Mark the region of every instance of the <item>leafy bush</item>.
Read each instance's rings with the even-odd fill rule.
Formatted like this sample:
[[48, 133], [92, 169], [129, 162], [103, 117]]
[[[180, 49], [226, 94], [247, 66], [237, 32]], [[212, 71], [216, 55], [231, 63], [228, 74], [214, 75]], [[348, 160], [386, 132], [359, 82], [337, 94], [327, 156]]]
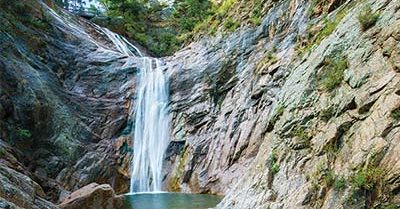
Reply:
[[279, 172], [280, 168], [278, 163], [274, 163], [271, 168], [272, 173], [275, 174]]
[[353, 187], [356, 188], [366, 190], [371, 190], [379, 184], [382, 179], [382, 176], [383, 172], [381, 169], [377, 168], [367, 168], [367, 169], [359, 171], [355, 174], [352, 176], [351, 181]]
[[261, 17], [251, 17], [250, 21], [251, 21], [252, 24], [257, 25], [255, 26], [261, 25], [262, 21]]
[[380, 13], [378, 12], [373, 12], [371, 7], [370, 5], [366, 5], [368, 6], [364, 7], [360, 14], [358, 16], [358, 20], [361, 26], [362, 31], [365, 31], [372, 27], [376, 24], [380, 17]]

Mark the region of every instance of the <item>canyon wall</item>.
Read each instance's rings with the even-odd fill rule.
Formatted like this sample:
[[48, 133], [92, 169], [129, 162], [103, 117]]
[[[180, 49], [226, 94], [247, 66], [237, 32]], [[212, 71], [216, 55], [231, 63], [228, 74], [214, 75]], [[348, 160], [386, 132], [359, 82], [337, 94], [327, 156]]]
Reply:
[[[165, 190], [172, 191], [220, 194], [226, 195], [219, 208], [396, 208], [400, 202], [399, 125], [400, 117], [400, 2], [387, 0], [358, 1], [238, 0], [232, 6], [227, 14], [239, 23], [233, 28], [222, 22], [215, 25], [215, 34], [199, 32], [193, 42], [172, 56], [162, 58], [165, 72], [170, 78], [171, 143], [167, 151], [164, 167]], [[35, 1], [7, 4], [1, 1], [0, 52], [0, 206], [15, 208], [53, 208], [71, 192], [93, 182], [110, 184], [118, 194], [127, 192], [129, 184], [129, 163], [134, 155], [131, 142], [132, 120], [130, 116], [135, 100], [136, 75], [140, 70], [140, 60], [135, 57], [128, 57], [119, 52], [104, 30], [93, 24], [56, 8]], [[252, 15], [255, 8], [261, 11], [258, 22]]]
[[[171, 115], [173, 122], [174, 147], [168, 156], [172, 166], [168, 166], [167, 188], [171, 190], [226, 194], [225, 198], [218, 208], [373, 208], [396, 207], [399, 203], [399, 166], [398, 162], [399, 114], [400, 101], [399, 90], [400, 5], [398, 1], [346, 1], [333, 0], [324, 2], [284, 1], [262, 1], [265, 14], [259, 26], [242, 26], [231, 33], [222, 31], [221, 26], [214, 37], [203, 37], [171, 57], [166, 58], [171, 76]], [[252, 2], [238, 1], [232, 13], [234, 19], [244, 23], [249, 16], [245, 9], [251, 7]], [[378, 16], [376, 23], [365, 26], [362, 21], [366, 17]]]

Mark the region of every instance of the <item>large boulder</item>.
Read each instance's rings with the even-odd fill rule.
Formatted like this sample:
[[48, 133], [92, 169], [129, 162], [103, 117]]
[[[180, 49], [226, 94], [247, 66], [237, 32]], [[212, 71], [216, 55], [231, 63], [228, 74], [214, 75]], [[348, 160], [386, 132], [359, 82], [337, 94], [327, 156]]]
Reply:
[[59, 206], [60, 208], [65, 209], [79, 209], [83, 208], [88, 209], [114, 209], [123, 208], [123, 196], [116, 196], [114, 191], [110, 185], [104, 184], [100, 185], [96, 183], [92, 183], [70, 194]]

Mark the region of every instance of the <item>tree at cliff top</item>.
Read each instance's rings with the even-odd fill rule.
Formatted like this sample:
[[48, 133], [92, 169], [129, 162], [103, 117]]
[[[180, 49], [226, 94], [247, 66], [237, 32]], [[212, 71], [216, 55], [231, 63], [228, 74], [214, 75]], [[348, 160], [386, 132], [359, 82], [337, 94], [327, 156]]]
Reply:
[[96, 22], [107, 26], [119, 33], [123, 34], [136, 41], [148, 49], [157, 56], [162, 56], [169, 55], [179, 49], [186, 40], [190, 39], [192, 32], [197, 24], [205, 20], [211, 13], [212, 3], [208, 0], [177, 0], [171, 5], [167, 5], [158, 1], [144, 0], [101, 0], [107, 9], [107, 13], [112, 19], [106, 23], [102, 22]]

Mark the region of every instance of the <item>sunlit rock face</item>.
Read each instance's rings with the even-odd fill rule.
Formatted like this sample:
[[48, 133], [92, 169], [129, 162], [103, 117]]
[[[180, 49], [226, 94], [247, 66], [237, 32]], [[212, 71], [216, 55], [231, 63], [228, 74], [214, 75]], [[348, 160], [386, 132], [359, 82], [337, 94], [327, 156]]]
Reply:
[[[317, 4], [315, 11], [309, 12], [309, 3], [296, 1], [265, 1], [269, 7], [259, 27], [243, 26], [229, 34], [218, 34], [214, 38], [202, 37], [173, 56], [166, 58], [171, 76], [171, 109], [173, 141], [167, 157], [170, 164], [166, 169], [166, 188], [177, 191], [208, 192], [227, 195], [218, 208], [366, 208], [395, 205], [399, 203], [399, 170], [395, 156], [398, 151], [399, 125], [395, 115], [400, 105], [399, 88], [400, 79], [396, 59], [399, 46], [399, 2], [382, 0], [369, 2], [372, 11], [380, 11], [380, 18], [374, 26], [363, 32], [358, 16], [368, 4], [342, 1], [330, 1], [325, 5]], [[317, 17], [321, 14], [328, 14], [329, 23], [308, 16]], [[342, 74], [338, 76], [326, 73], [333, 69], [341, 69]], [[244, 8], [249, 1], [239, 1], [237, 8]], [[359, 185], [357, 179], [368, 178], [368, 183]]]

